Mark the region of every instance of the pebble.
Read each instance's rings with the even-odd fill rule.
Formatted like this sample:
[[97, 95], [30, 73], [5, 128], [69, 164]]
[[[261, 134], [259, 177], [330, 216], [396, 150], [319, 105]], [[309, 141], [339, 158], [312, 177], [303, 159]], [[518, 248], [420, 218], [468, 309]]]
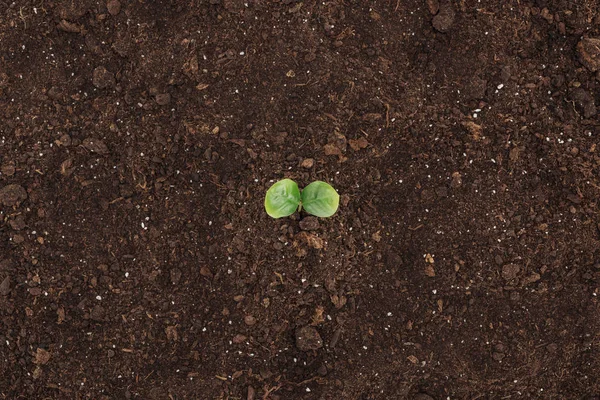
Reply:
[[580, 62], [587, 68], [592, 72], [600, 70], [600, 39], [596, 38], [583, 38], [577, 45], [577, 50], [579, 57]]
[[315, 327], [310, 326], [306, 326], [297, 329], [295, 333], [296, 342], [296, 346], [299, 350], [304, 351], [317, 350], [323, 346], [323, 342], [320, 335]]
[[106, 69], [104, 66], [98, 66], [93, 72], [93, 77], [92, 82], [95, 87], [99, 89], [114, 87], [116, 83], [114, 74]]
[[256, 318], [250, 315], [248, 315], [244, 317], [244, 323], [249, 326], [252, 326], [256, 324]]
[[21, 202], [27, 198], [27, 193], [25, 189], [21, 186], [16, 184], [10, 184], [0, 189], [0, 203], [6, 206], [18, 206]]

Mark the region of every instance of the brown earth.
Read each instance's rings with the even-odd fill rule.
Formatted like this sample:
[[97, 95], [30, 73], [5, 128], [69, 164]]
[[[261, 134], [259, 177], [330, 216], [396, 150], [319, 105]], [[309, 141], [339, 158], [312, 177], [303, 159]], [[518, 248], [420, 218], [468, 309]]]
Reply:
[[[0, 398], [11, 399], [588, 399], [600, 397], [600, 240], [599, 223], [600, 127], [595, 102], [600, 100], [600, 17], [598, 1], [534, 0], [509, 1], [445, 0], [313, 1], [277, 0], [102, 1], [88, 0], [0, 0]], [[272, 221], [263, 210], [263, 195], [272, 182], [285, 177], [295, 179], [301, 187], [316, 179], [329, 181], [343, 196], [339, 212], [331, 219], [303, 220], [304, 214]]]

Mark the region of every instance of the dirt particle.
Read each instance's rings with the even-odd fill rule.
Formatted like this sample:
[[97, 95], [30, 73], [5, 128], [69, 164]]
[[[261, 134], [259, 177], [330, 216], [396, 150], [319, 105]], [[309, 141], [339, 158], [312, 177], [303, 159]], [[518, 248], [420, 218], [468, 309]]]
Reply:
[[24, 217], [22, 215], [18, 215], [13, 219], [10, 220], [9, 223], [12, 229], [18, 231], [24, 229], [26, 225]]
[[13, 236], [13, 241], [15, 244], [19, 244], [24, 242], [25, 239], [24, 236], [17, 234]]
[[319, 229], [320, 225], [318, 219], [313, 216], [309, 216], [304, 218], [299, 222], [299, 226], [301, 230], [307, 231], [311, 231]]
[[423, 393], [419, 393], [414, 396], [413, 400], [434, 400], [434, 398], [427, 394]]
[[252, 386], [248, 386], [247, 393], [247, 395], [246, 400], [254, 400], [255, 398], [256, 391], [255, 390]]
[[301, 231], [297, 236], [297, 238], [301, 241], [305, 243], [310, 247], [316, 249], [321, 249], [324, 247], [324, 243], [323, 239], [313, 234], [311, 234], [305, 231]]
[[301, 167], [309, 169], [313, 167], [314, 163], [314, 159], [310, 158], [306, 158], [308, 159], [304, 159], [301, 164]]
[[209, 278], [212, 278], [213, 276], [213, 274], [211, 270], [206, 266], [202, 266], [200, 269], [200, 272], [201, 276]]
[[158, 94], [155, 96], [155, 100], [157, 104], [162, 106], [167, 105], [170, 103], [171, 99], [171, 95], [168, 93], [160, 93], [162, 94]]
[[98, 66], [93, 72], [93, 77], [92, 82], [95, 87], [99, 89], [102, 89], [114, 87], [116, 83], [114, 74], [106, 69], [104, 66]]
[[11, 287], [11, 281], [10, 276], [6, 276], [2, 281], [0, 284], [0, 295], [5, 296], [6, 296], [10, 293]]
[[493, 352], [492, 354], [492, 358], [497, 361], [502, 361], [505, 356], [505, 354], [497, 352]]
[[233, 337], [232, 341], [233, 343], [238, 344], [243, 343], [247, 338], [245, 335], [241, 334], [237, 334]]
[[509, 281], [515, 279], [520, 271], [520, 267], [518, 265], [514, 264], [505, 264], [502, 268], [502, 276], [505, 280]]
[[297, 348], [302, 351], [307, 351], [320, 349], [323, 345], [321, 337], [316, 328], [312, 326], [306, 326], [297, 329], [295, 333], [296, 345]]
[[0, 170], [0, 173], [7, 176], [13, 176], [16, 170], [14, 165], [12, 164], [6, 164], [2, 166]]
[[363, 149], [367, 147], [369, 143], [368, 142], [364, 137], [362, 137], [356, 140], [351, 139], [349, 140], [349, 144], [352, 149], [356, 151]]
[[170, 271], [170, 275], [171, 281], [173, 285], [177, 285], [179, 282], [182, 276], [182, 271], [176, 268], [175, 268]]
[[439, 0], [426, 0], [427, 5], [430, 13], [433, 15], [437, 14], [439, 10], [440, 7]]
[[438, 14], [433, 17], [432, 24], [435, 30], [444, 33], [448, 31], [454, 23], [455, 17], [455, 12], [450, 2], [445, 3], [440, 5]]
[[43, 293], [42, 292], [41, 288], [38, 287], [28, 288], [29, 295], [30, 293], [33, 296], [39, 296]]
[[457, 188], [461, 186], [462, 184], [462, 175], [458, 172], [454, 172], [452, 175], [451, 187], [453, 188]]
[[178, 341], [178, 333], [176, 327], [177, 326], [167, 326], [165, 329], [165, 333], [168, 341], [174, 342]]
[[111, 15], [115, 16], [119, 14], [121, 10], [121, 5], [120, 1], [116, 0], [109, 0], [107, 3], [107, 7], [108, 11]]
[[83, 28], [79, 25], [68, 21], [64, 19], [62, 20], [61, 20], [57, 26], [57, 30], [58, 29], [65, 32], [72, 33], [79, 33], [83, 31]]
[[104, 142], [101, 140], [94, 138], [87, 138], [83, 140], [82, 145], [85, 148], [90, 151], [103, 155], [108, 153], [108, 149]]
[[91, 319], [92, 319], [96, 321], [103, 321], [105, 316], [105, 310], [102, 306], [98, 305], [97, 305], [95, 306], [94, 306], [90, 314]]
[[51, 357], [51, 353], [46, 350], [38, 347], [36, 351], [34, 363], [38, 365], [43, 365], [49, 362]]
[[244, 323], [248, 326], [253, 326], [255, 325], [257, 321], [255, 317], [250, 315], [248, 315], [244, 317]]
[[431, 265], [427, 265], [424, 270], [426, 276], [430, 277], [434, 277], [436, 276], [434, 267]]
[[592, 72], [600, 70], [600, 39], [594, 38], [584, 38], [577, 44], [577, 49], [579, 57], [580, 62]]
[[21, 186], [16, 184], [10, 184], [0, 189], [0, 203], [6, 206], [17, 206], [23, 201], [27, 198], [27, 193], [25, 189]]
[[570, 97], [574, 102], [579, 112], [581, 112], [585, 118], [590, 118], [596, 115], [597, 111], [596, 109], [594, 97], [588, 92], [582, 88], [576, 88], [571, 92]]

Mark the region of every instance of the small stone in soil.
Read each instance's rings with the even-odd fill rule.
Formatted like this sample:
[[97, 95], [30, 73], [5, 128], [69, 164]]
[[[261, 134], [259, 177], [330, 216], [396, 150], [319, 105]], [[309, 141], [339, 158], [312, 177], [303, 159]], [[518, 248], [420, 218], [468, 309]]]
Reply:
[[297, 329], [295, 333], [296, 341], [296, 345], [299, 350], [304, 351], [316, 350], [322, 347], [323, 343], [321, 337], [315, 327], [309, 326], [305, 326]]
[[114, 74], [106, 69], [105, 67], [99, 65], [93, 72], [93, 77], [92, 82], [95, 87], [99, 89], [114, 87], [116, 82]]
[[310, 216], [303, 218], [299, 223], [300, 229], [307, 231], [315, 230], [319, 229], [320, 225], [318, 220], [317, 218], [312, 216]]
[[27, 193], [25, 189], [21, 186], [16, 184], [12, 184], [4, 187], [0, 190], [0, 203], [6, 206], [11, 206], [18, 205], [27, 198]]
[[245, 324], [249, 326], [252, 326], [256, 324], [256, 318], [250, 315], [246, 316], [245, 315], [244, 322]]
[[434, 28], [438, 31], [443, 33], [448, 31], [453, 24], [455, 19], [455, 12], [450, 2], [446, 2], [440, 6], [438, 14], [433, 17], [432, 24]]

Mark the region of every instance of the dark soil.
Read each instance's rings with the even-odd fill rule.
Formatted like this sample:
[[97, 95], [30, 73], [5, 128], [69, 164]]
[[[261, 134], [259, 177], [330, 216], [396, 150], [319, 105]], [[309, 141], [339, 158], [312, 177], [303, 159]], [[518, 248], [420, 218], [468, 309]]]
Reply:
[[[267, 0], [108, 0], [0, 1], [0, 399], [514, 399], [597, 399], [600, 394], [600, 146], [600, 122], [595, 103], [600, 101], [600, 5], [597, 0], [438, 0], [323, 1]], [[316, 179], [328, 181], [341, 193], [341, 209], [332, 219], [307, 219], [304, 213], [273, 221], [263, 210], [263, 196], [270, 184], [286, 176], [304, 186]]]

